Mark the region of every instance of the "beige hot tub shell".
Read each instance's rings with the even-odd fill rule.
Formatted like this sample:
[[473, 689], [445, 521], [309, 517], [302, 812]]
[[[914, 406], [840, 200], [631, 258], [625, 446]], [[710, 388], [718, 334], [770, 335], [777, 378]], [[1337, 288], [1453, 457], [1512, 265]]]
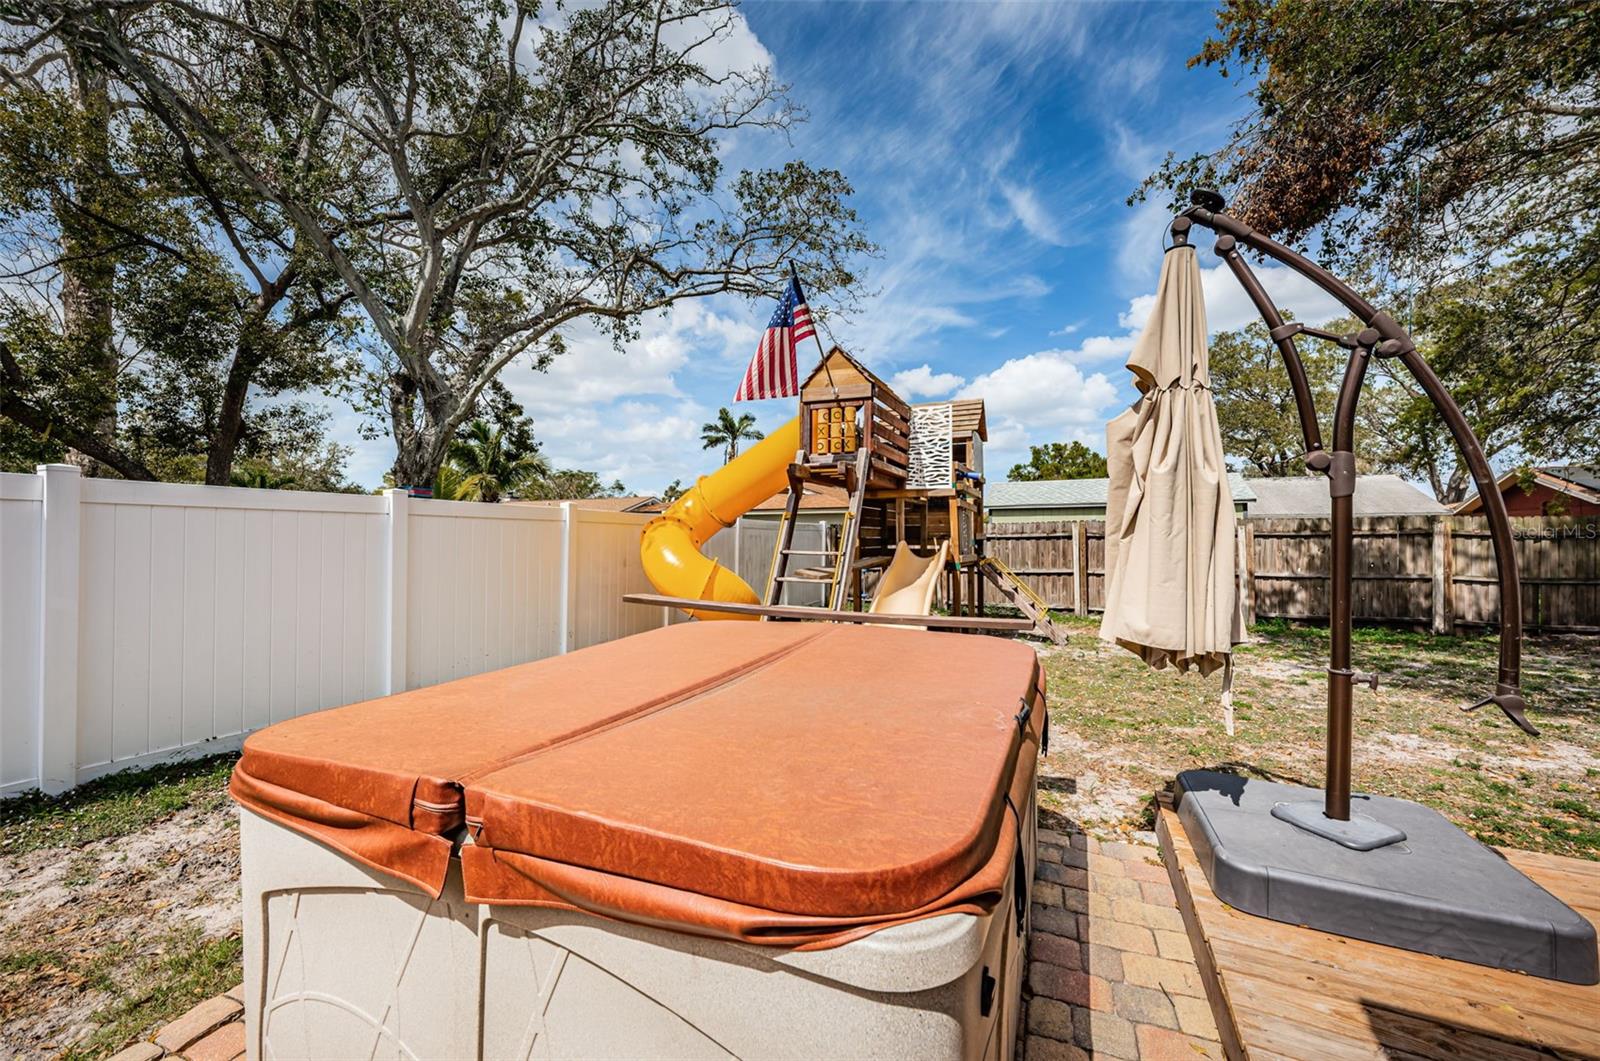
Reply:
[[[802, 1058], [1011, 1059], [1016, 1048], [1026, 933], [1016, 930], [1015, 873], [1007, 879], [1005, 897], [989, 915], [947, 914], [896, 925], [833, 948], [801, 951], [708, 938], [565, 910], [480, 905], [464, 901], [457, 861], [439, 899], [245, 809], [241, 823], [247, 1049], [251, 1059], [342, 1058]], [[1034, 851], [1032, 802], [1024, 822], [1025, 852]]]
[[1044, 739], [1043, 679], [1031, 648], [990, 638], [806, 624], [693, 624], [670, 627], [563, 656], [286, 721], [250, 737], [229, 789], [241, 804], [248, 1041], [253, 1058], [372, 1057], [710, 1058], [723, 1057], [1010, 1059], [1015, 1039], [1032, 858], [1035, 764]]

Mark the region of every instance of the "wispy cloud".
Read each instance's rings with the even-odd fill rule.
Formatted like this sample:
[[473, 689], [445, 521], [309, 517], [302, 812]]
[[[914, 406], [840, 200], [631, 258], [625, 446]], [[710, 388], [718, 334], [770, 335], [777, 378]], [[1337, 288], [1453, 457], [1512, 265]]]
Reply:
[[1059, 246], [1067, 243], [1054, 213], [1045, 207], [1033, 189], [1008, 182], [1000, 182], [1000, 191], [1020, 224], [1033, 237], [1047, 243]]

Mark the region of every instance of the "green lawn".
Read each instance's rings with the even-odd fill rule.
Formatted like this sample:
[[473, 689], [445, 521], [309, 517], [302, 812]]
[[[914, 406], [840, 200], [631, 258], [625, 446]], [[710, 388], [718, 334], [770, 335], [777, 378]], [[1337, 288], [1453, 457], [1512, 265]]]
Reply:
[[[1600, 663], [1600, 638], [1530, 637], [1524, 645], [1524, 689], [1540, 738], [1527, 737], [1492, 707], [1469, 714], [1458, 709], [1493, 687], [1497, 647], [1493, 636], [1441, 637], [1383, 628], [1357, 628], [1353, 644], [1356, 668], [1381, 674], [1377, 693], [1358, 685], [1353, 773], [1357, 789], [1409, 798], [1434, 806], [1486, 843], [1600, 860]], [[1318, 785], [1322, 778], [1327, 630], [1273, 623], [1261, 625], [1238, 651], [1235, 690], [1237, 736], [1229, 738], [1221, 724], [1220, 678], [1150, 670], [1129, 653], [1098, 642], [1096, 621], [1067, 616], [1070, 644], [1040, 651], [1048, 674], [1052, 717], [1058, 728], [1041, 800], [1046, 809], [1112, 833], [1149, 824], [1148, 793], [1167, 784], [1179, 769], [1217, 766], [1253, 776]]]
[[227, 803], [226, 786], [237, 754], [227, 754], [148, 769], [110, 775], [53, 798], [35, 793], [0, 801], [0, 856], [14, 856], [45, 848], [74, 848], [96, 840], [128, 835], [186, 808], [210, 809]]

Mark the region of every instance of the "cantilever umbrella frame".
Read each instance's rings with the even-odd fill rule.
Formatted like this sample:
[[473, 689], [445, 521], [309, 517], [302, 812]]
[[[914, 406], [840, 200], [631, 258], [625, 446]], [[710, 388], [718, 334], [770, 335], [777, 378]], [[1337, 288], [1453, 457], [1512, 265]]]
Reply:
[[[1195, 224], [1218, 233], [1214, 251], [1223, 259], [1255, 305], [1285, 363], [1303, 432], [1306, 467], [1328, 477], [1332, 508], [1330, 592], [1330, 663], [1328, 671], [1325, 803], [1321, 815], [1307, 814], [1304, 807], [1285, 816], [1297, 825], [1344, 842], [1374, 847], [1403, 837], [1372, 831], [1375, 822], [1351, 819], [1352, 686], [1358, 679], [1376, 687], [1377, 677], [1351, 671], [1353, 502], [1356, 477], [1353, 443], [1355, 413], [1371, 358], [1398, 358], [1440, 412], [1466, 461], [1487, 515], [1497, 568], [1500, 604], [1499, 666], [1495, 692], [1464, 708], [1470, 710], [1494, 703], [1523, 731], [1536, 736], [1538, 731], [1527, 720], [1519, 683], [1523, 611], [1512, 534], [1504, 503], [1479, 443], [1459, 407], [1422, 356], [1405, 328], [1322, 267], [1224, 212], [1225, 202], [1215, 191], [1201, 190], [1194, 194], [1194, 203], [1170, 224], [1174, 246], [1187, 245]], [[1246, 246], [1295, 270], [1334, 297], [1365, 325], [1352, 335], [1338, 335], [1285, 320], [1240, 252]], [[1335, 343], [1350, 351], [1333, 417], [1332, 451], [1325, 449], [1309, 385], [1294, 339], [1303, 334]]]

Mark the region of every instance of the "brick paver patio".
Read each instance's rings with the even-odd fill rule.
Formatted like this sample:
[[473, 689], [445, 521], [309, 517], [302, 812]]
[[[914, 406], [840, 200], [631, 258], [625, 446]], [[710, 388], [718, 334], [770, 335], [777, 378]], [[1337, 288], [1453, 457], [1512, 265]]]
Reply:
[[1151, 835], [1147, 843], [1099, 842], [1079, 832], [1063, 833], [1040, 829], [1029, 971], [1024, 990], [1027, 1027], [1022, 1061], [1068, 1061], [1090, 1057], [1146, 1061], [1168, 1059], [1224, 1058], [1217, 1032], [1169, 881]]
[[[1034, 895], [1033, 926], [1025, 999], [1025, 1036], [1018, 1061], [1074, 1061], [1090, 1057], [1131, 1061], [1221, 1059], [1224, 1055], [1171, 888], [1151, 836], [1148, 842], [1099, 842], [1079, 832], [1064, 833], [1041, 828]], [[243, 1056], [244, 1039], [239, 987], [200, 1004], [146, 1041], [121, 1052], [112, 1061], [153, 1061], [165, 1057], [199, 1061], [228, 1061]]]

